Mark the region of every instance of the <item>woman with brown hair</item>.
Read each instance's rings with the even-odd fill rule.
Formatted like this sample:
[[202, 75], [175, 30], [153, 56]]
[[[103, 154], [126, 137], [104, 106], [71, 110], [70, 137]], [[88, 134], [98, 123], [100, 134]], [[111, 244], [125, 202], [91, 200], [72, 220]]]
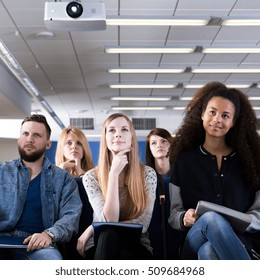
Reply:
[[138, 223], [143, 225], [140, 241], [133, 243], [124, 236], [113, 230], [106, 230], [101, 233], [96, 243], [94, 245], [93, 232], [93, 227], [87, 228], [78, 241], [78, 249], [86, 258], [103, 259], [151, 259], [152, 255], [152, 250], [147, 232], [150, 222], [154, 205], [156, 184], [157, 180], [155, 171], [151, 168], [142, 164], [139, 159], [138, 152], [138, 144], [136, 134], [132, 123], [127, 116], [118, 113], [109, 116], [103, 125], [100, 144], [99, 159], [97, 167], [87, 172], [83, 178], [83, 183], [94, 211], [94, 222], [115, 222]]
[[171, 163], [169, 159], [169, 149], [173, 138], [169, 131], [163, 128], [153, 128], [146, 137], [146, 164], [156, 170], [157, 180], [156, 199], [152, 218], [149, 229], [150, 238], [153, 249], [153, 255], [155, 259], [178, 259], [179, 237], [179, 232], [173, 229], [168, 223], [170, 209], [169, 188], [169, 184], [171, 172]]

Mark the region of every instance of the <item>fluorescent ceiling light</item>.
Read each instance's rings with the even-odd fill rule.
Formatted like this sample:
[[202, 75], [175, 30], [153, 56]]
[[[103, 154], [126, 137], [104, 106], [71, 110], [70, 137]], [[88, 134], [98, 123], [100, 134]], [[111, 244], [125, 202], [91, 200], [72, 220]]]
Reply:
[[238, 17], [224, 17], [223, 16], [221, 25], [224, 26], [259, 26], [260, 24], [260, 18], [244, 17], [236, 18]]
[[[247, 88], [251, 87], [252, 84], [227, 84], [225, 85], [229, 88]], [[182, 86], [187, 89], [198, 89], [204, 86], [206, 84], [189, 84]]]
[[164, 73], [168, 74], [175, 73], [173, 74], [182, 73], [186, 70], [184, 69], [177, 69], [153, 68], [119, 68], [115, 68], [113, 69], [108, 69], [108, 72], [111, 73], [119, 73], [123, 74], [125, 73], [129, 74], [140, 73], [146, 74], [155, 73]]
[[253, 107], [254, 110], [260, 110], [260, 107]]
[[[183, 85], [181, 84], [180, 86], [176, 84], [177, 85], [169, 84], [111, 84], [110, 83], [109, 88], [116, 89], [172, 89], [177, 87], [182, 87], [186, 89], [198, 89], [204, 86], [206, 84], [189, 84]], [[227, 84], [225, 85], [229, 88], [248, 88], [252, 86], [252, 84], [251, 83], [243, 84], [237, 84], [233, 83], [235, 84]], [[256, 86], [259, 87], [260, 87], [260, 86]]]
[[118, 97], [111, 97], [111, 100], [122, 101], [168, 101], [172, 99], [172, 97], [170, 96], [150, 96], [144, 97], [146, 96], [141, 97], [139, 96], [133, 97], [135, 96], [127, 97], [120, 96]]
[[[109, 74], [110, 73], [125, 74], [173, 74], [184, 73], [186, 69], [180, 69], [174, 68], [176, 69], [170, 68], [114, 68], [112, 69], [108, 69]], [[201, 74], [201, 73], [205, 74], [220, 73], [247, 73], [256, 74], [260, 73], [260, 69], [258, 68], [206, 68], [197, 68], [193, 69], [190, 69], [191, 73], [197, 74]]]
[[[157, 54], [164, 54], [185, 53], [192, 53], [196, 51], [196, 46], [183, 46], [169, 47], [165, 46], [161, 47], [148, 47], [120, 46], [116, 46], [114, 47], [106, 47], [105, 50], [106, 53], [115, 54], [152, 54], [150, 53]], [[260, 48], [258, 47], [233, 47], [226, 46], [222, 47], [202, 47], [198, 48], [199, 52], [211, 54], [230, 53], [234, 54], [245, 53], [260, 53]]]
[[149, 89], [153, 88], [158, 89], [169, 89], [176, 88], [176, 85], [168, 84], [111, 84], [110, 83], [109, 88], [118, 89]]
[[106, 53], [121, 54], [128, 54], [126, 53], [133, 54], [141, 54], [146, 53], [144, 54], [149, 54], [154, 53], [152, 54], [175, 53], [191, 53], [195, 51], [195, 47], [109, 47], [104, 49]]
[[176, 110], [185, 110], [186, 107], [174, 107], [171, 109]]
[[236, 47], [238, 48], [230, 47], [207, 47], [202, 49], [202, 53], [230, 53], [234, 54], [239, 53], [260, 53], [260, 48], [244, 47]]
[[204, 84], [186, 84], [188, 85], [183, 85], [184, 88], [189, 89], [196, 89], [200, 88], [204, 86]]
[[229, 88], [241, 88], [239, 89], [247, 88], [251, 87], [251, 84], [227, 84], [225, 85]]
[[180, 100], [184, 101], [188, 101], [192, 100], [193, 97], [180, 97]]
[[260, 73], [260, 69], [252, 69], [246, 68], [248, 69], [243, 68], [239, 69], [240, 68], [231, 68], [227, 69], [223, 68], [216, 69], [218, 68], [209, 68], [205, 69], [201, 68], [202, 69], [199, 68], [195, 69], [191, 69], [191, 72], [194, 73], [198, 73], [198, 74], [202, 73], [206, 74], [217, 73], [253, 73]]
[[203, 26], [208, 24], [210, 20], [210, 17], [201, 17], [203, 18], [195, 17], [173, 17], [175, 16], [167, 17], [136, 17], [138, 16], [126, 17], [122, 16], [114, 17], [111, 16], [106, 18], [106, 25], [115, 25], [120, 26], [124, 25], [133, 26], [166, 26]]
[[119, 110], [117, 111], [124, 110], [143, 110], [141, 111], [150, 110], [164, 110], [167, 108], [165, 107], [159, 106], [153, 107], [155, 106], [139, 107], [134, 106], [132, 107], [124, 107], [118, 106], [114, 106], [110, 108], [113, 110]]
[[260, 99], [260, 97], [248, 97], [249, 100], [255, 101], [259, 101]]

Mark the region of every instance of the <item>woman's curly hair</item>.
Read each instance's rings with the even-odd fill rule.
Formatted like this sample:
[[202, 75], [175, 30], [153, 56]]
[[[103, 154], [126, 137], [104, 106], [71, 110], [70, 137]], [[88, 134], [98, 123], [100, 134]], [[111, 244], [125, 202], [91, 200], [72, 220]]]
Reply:
[[204, 143], [205, 137], [205, 131], [201, 117], [206, 108], [208, 101], [215, 96], [221, 96], [230, 100], [235, 105], [235, 124], [228, 132], [225, 139], [228, 146], [232, 147], [235, 152], [236, 150], [247, 176], [249, 186], [251, 186], [255, 189], [260, 189], [260, 138], [257, 129], [257, 118], [253, 109], [246, 95], [238, 89], [228, 88], [223, 84], [219, 82], [210, 82], [196, 92], [193, 98], [185, 109], [184, 117], [182, 123], [176, 132], [169, 151], [171, 163], [173, 162], [182, 151], [195, 148]]

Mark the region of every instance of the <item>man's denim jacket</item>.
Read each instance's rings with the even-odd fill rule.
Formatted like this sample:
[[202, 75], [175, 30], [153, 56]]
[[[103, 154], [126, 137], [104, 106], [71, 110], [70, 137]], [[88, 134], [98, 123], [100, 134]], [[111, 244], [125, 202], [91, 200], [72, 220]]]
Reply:
[[[78, 191], [78, 187], [76, 182], [68, 172], [54, 165], [45, 157], [43, 164], [41, 179], [41, 192], [42, 214], [44, 228], [49, 230], [56, 236], [54, 241], [65, 242], [70, 240], [73, 234], [77, 233], [82, 206], [81, 200]], [[30, 178], [29, 170], [23, 165], [20, 159], [0, 163], [0, 232], [9, 232], [14, 230], [23, 210], [24, 203], [26, 199]]]

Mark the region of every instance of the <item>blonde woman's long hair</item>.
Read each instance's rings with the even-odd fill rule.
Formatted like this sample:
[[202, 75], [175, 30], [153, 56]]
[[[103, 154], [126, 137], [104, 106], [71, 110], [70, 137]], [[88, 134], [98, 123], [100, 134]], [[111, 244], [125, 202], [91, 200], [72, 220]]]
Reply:
[[145, 186], [145, 182], [144, 165], [140, 162], [138, 152], [138, 144], [136, 135], [133, 124], [128, 117], [120, 113], [116, 113], [109, 116], [104, 123], [102, 129], [100, 145], [99, 157], [97, 169], [97, 177], [104, 197], [106, 196], [108, 181], [109, 173], [111, 166], [111, 153], [107, 147], [106, 138], [107, 127], [114, 119], [122, 117], [126, 119], [129, 125], [132, 138], [131, 150], [129, 153], [128, 165], [124, 168], [125, 181], [125, 185], [127, 186], [130, 197], [133, 203], [130, 210], [130, 205], [121, 205], [121, 209], [128, 215], [124, 219], [132, 219], [138, 217], [144, 210], [147, 205], [147, 195]]
[[66, 139], [69, 133], [71, 132], [81, 144], [83, 149], [83, 156], [81, 162], [81, 167], [85, 172], [93, 168], [94, 167], [91, 150], [87, 139], [85, 135], [82, 131], [82, 130], [77, 127], [73, 126], [67, 126], [69, 127], [63, 129], [59, 137], [55, 156], [55, 164], [58, 166], [67, 160], [64, 155], [64, 147]]

